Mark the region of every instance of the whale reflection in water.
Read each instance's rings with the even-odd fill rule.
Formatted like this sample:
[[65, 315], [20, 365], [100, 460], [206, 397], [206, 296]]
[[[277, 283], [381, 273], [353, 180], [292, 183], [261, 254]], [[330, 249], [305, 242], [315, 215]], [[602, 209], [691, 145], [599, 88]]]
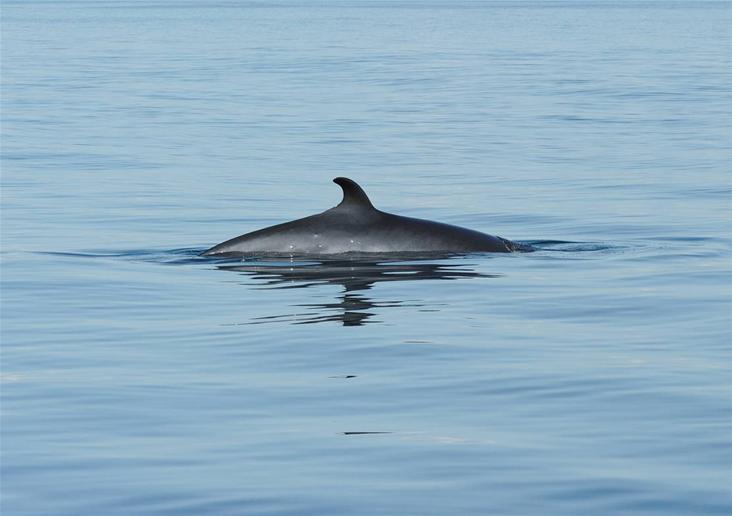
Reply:
[[301, 262], [240, 262], [235, 265], [219, 265], [217, 269], [245, 274], [260, 284], [260, 288], [269, 289], [304, 288], [336, 284], [342, 286], [343, 290], [333, 302], [300, 304], [294, 306], [308, 308], [308, 312], [269, 316], [257, 318], [246, 324], [285, 321], [295, 324], [308, 324], [324, 322], [340, 322], [345, 326], [358, 326], [379, 321], [373, 318], [377, 309], [412, 306], [417, 307], [424, 306], [417, 301], [399, 300], [376, 300], [364, 294], [378, 282], [430, 280], [452, 280], [468, 278], [491, 278], [499, 275], [480, 273], [474, 270], [469, 263], [439, 263], [419, 261], [405, 261], [370, 259], [343, 259]]

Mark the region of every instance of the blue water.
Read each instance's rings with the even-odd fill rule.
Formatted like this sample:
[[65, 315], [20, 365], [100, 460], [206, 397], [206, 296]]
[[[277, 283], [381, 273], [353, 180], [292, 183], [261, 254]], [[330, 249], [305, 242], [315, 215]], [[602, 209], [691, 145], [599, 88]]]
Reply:
[[[732, 174], [731, 3], [696, 1], [381, 1], [253, 2], [228, 0], [90, 1], [4, 1], [2, 14], [2, 515], [256, 514], [321, 515], [729, 514], [732, 510]], [[197, 257], [201, 249], [248, 231], [322, 211], [340, 202], [340, 189], [329, 181], [339, 175], [359, 180], [379, 209], [466, 226], [536, 246], [537, 252], [438, 259], [221, 262]]]

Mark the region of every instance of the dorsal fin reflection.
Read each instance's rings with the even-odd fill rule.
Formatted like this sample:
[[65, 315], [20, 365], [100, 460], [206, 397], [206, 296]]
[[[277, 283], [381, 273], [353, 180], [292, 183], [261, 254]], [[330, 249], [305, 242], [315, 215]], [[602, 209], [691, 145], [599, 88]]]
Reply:
[[470, 278], [492, 278], [500, 275], [477, 272], [472, 265], [461, 262], [452, 263], [423, 261], [410, 261], [352, 260], [344, 259], [314, 262], [290, 262], [280, 263], [251, 261], [232, 265], [217, 266], [221, 270], [240, 273], [252, 279], [246, 285], [254, 288], [275, 289], [304, 288], [336, 284], [342, 285], [343, 290], [331, 303], [299, 304], [293, 306], [304, 307], [313, 312], [267, 316], [251, 322], [256, 323], [284, 321], [297, 324], [338, 321], [347, 326], [355, 326], [379, 321], [373, 319], [375, 309], [415, 306], [433, 306], [434, 303], [409, 300], [380, 299], [374, 295], [366, 296], [363, 292], [371, 290], [376, 283], [383, 282], [429, 280], [450, 280]]

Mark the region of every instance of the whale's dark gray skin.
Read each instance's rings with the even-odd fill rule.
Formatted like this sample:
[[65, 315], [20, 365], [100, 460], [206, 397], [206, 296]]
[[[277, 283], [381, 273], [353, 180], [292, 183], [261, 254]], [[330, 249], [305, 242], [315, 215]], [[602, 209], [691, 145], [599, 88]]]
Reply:
[[343, 200], [337, 206], [319, 214], [258, 230], [223, 242], [203, 252], [201, 256], [283, 256], [336, 255], [346, 253], [426, 253], [510, 252], [524, 250], [524, 246], [499, 237], [452, 225], [391, 214], [376, 209], [360, 186], [349, 178], [337, 177], [333, 181], [343, 188]]

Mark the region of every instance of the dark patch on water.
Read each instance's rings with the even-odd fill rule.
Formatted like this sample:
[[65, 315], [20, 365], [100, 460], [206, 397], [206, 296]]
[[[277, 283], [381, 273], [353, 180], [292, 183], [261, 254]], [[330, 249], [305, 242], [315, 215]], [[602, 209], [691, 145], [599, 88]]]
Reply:
[[347, 436], [354, 435], [367, 435], [386, 434], [390, 434], [394, 432], [382, 431], [348, 431], [346, 432], [342, 432], [342, 434]]
[[447, 280], [485, 278], [499, 278], [500, 274], [489, 274], [476, 271], [473, 265], [464, 263], [398, 262], [365, 262], [332, 260], [313, 263], [287, 263], [283, 264], [247, 262], [236, 265], [218, 265], [219, 270], [238, 273], [258, 283], [261, 289], [290, 289], [305, 288], [323, 285], [339, 285], [343, 289], [333, 302], [325, 303], [310, 303], [294, 305], [316, 311], [318, 315], [295, 313], [256, 318], [245, 324], [261, 324], [267, 322], [288, 321], [294, 324], [308, 324], [333, 321], [341, 322], [345, 326], [359, 326], [371, 321], [375, 309], [401, 307], [423, 307], [423, 303], [413, 300], [375, 301], [365, 295], [376, 283], [425, 280]]
[[369, 322], [379, 322], [373, 318], [377, 309], [401, 307], [423, 308], [424, 304], [418, 300], [387, 300], [375, 301], [364, 294], [376, 284], [384, 282], [409, 282], [421, 280], [447, 280], [500, 278], [502, 274], [479, 272], [476, 264], [464, 262], [465, 256], [440, 256], [439, 261], [433, 254], [430, 261], [424, 255], [413, 254], [403, 255], [352, 255], [315, 259], [303, 257], [288, 260], [276, 259], [206, 258], [199, 256], [201, 248], [178, 248], [169, 250], [136, 250], [109, 252], [48, 252], [40, 254], [83, 259], [117, 259], [166, 265], [185, 265], [214, 264], [217, 270], [236, 273], [247, 278], [242, 285], [259, 290], [284, 289], [300, 289], [328, 285], [339, 285], [342, 292], [330, 302], [312, 303], [297, 303], [294, 307], [309, 310], [255, 317], [246, 322], [228, 324], [241, 325], [286, 322], [293, 324], [311, 324], [325, 322], [339, 322], [346, 326], [360, 326]]

